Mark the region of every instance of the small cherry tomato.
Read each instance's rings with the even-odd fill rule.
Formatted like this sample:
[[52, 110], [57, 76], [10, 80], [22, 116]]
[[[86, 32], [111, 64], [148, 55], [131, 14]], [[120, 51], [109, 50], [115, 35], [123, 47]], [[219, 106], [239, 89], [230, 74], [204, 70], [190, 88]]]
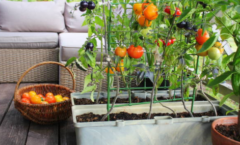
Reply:
[[177, 40], [174, 38], [172, 39], [171, 40], [171, 44], [175, 44], [173, 43]]
[[182, 13], [180, 9], [178, 8], [176, 8], [176, 11], [173, 16], [175, 16], [176, 13], [176, 17], [179, 17], [181, 14]]
[[132, 45], [128, 48], [127, 52], [128, 50], [128, 55], [133, 58], [137, 58], [135, 59], [141, 58], [144, 52], [143, 48], [140, 46], [134, 47], [136, 46]]
[[164, 10], [164, 12], [165, 12], [169, 14], [170, 14], [170, 6], [166, 6]]
[[196, 38], [197, 43], [201, 45], [205, 43], [210, 37], [207, 31], [206, 30], [202, 36], [202, 29], [198, 29], [197, 35]]
[[47, 101], [49, 103], [55, 103], [56, 101], [55, 97], [50, 95], [46, 97], [45, 101]]
[[30, 100], [26, 98], [22, 98], [21, 101], [21, 102], [25, 103], [30, 104]]
[[30, 99], [30, 97], [29, 93], [23, 93], [21, 97], [22, 98]]
[[105, 71], [107, 74], [108, 72], [108, 70], [110, 74], [114, 74], [115, 70], [115, 67], [113, 67], [109, 70], [108, 69], [110, 68], [106, 68]]

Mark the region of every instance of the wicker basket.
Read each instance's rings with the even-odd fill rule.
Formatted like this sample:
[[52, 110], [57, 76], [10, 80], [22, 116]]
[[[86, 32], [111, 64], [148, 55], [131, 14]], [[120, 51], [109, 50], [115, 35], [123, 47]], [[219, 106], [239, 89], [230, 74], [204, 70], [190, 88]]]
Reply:
[[[57, 62], [53, 62], [49, 61], [51, 62], [45, 62], [35, 65], [30, 68], [22, 75], [17, 83], [15, 90], [14, 99], [15, 108], [20, 111], [23, 116], [32, 121], [39, 124], [52, 124], [66, 119], [70, 117], [71, 115], [71, 104], [70, 99], [66, 101], [50, 104], [30, 104], [22, 103], [21, 101], [21, 97], [23, 93], [31, 91], [35, 91], [37, 94], [41, 94], [45, 95], [47, 92], [51, 92], [54, 94], [59, 94], [63, 96], [67, 96], [70, 97], [70, 93], [72, 93], [75, 88], [75, 82], [74, 77], [71, 71], [62, 64]], [[72, 78], [73, 86], [73, 91], [68, 88], [60, 85], [52, 84], [43, 84], [33, 85], [25, 87], [18, 89], [21, 82], [24, 77], [28, 72], [37, 67], [46, 64], [56, 64], [63, 67], [64, 68], [69, 72]]]

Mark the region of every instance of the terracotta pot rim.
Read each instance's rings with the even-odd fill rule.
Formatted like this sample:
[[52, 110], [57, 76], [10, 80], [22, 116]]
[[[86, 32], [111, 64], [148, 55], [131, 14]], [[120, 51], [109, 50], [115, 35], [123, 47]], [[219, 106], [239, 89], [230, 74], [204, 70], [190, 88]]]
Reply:
[[[235, 143], [236, 143], [240, 144], [240, 142], [232, 139], [223, 135], [216, 130], [213, 126], [213, 123], [219, 121], [217, 120], [227, 119], [231, 119], [229, 118], [233, 119], [237, 119], [237, 116], [233, 116], [229, 117], [226, 117], [217, 119], [213, 122], [211, 126], [212, 130], [222, 137]], [[231, 125], [231, 124], [230, 123], [230, 125]]]

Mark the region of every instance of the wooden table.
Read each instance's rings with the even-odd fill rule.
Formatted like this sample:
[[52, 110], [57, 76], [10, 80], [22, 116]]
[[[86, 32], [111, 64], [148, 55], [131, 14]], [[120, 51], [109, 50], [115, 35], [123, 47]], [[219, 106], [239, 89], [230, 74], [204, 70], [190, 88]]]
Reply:
[[[0, 84], [0, 145], [76, 145], [76, 138], [74, 126], [71, 118], [63, 122], [57, 124], [51, 125], [40, 125], [32, 122], [26, 119], [15, 109], [13, 99], [14, 91], [16, 84], [14, 83], [10, 83], [6, 84]], [[21, 84], [21, 86], [32, 85], [30, 84]]]

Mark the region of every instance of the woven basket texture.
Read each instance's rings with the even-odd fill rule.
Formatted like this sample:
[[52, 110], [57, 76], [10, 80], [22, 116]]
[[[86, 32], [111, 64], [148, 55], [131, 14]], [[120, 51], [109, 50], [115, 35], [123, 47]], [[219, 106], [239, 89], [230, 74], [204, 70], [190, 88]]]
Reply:
[[[57, 49], [0, 49], [0, 60], [1, 64], [0, 79], [0, 83], [17, 82], [22, 73], [30, 67], [41, 62], [46, 61], [58, 61], [59, 50]], [[58, 80], [59, 74], [58, 67], [59, 66], [50, 64], [50, 66], [41, 66], [33, 70], [26, 75], [22, 82], [57, 82]]]
[[51, 92], [55, 95], [60, 94], [60, 95], [70, 97], [70, 93], [74, 92], [73, 91], [66, 87], [60, 85], [52, 84], [39, 84], [37, 85], [33, 85], [25, 87], [18, 89], [15, 93], [14, 100], [15, 108], [20, 111], [23, 116], [32, 121], [39, 124], [53, 124], [66, 119], [70, 117], [71, 115], [71, 104], [70, 99], [66, 101], [50, 104], [30, 104], [22, 103], [21, 101], [21, 97], [23, 93], [31, 91], [35, 91], [37, 94], [41, 94], [44, 95], [49, 92]]

